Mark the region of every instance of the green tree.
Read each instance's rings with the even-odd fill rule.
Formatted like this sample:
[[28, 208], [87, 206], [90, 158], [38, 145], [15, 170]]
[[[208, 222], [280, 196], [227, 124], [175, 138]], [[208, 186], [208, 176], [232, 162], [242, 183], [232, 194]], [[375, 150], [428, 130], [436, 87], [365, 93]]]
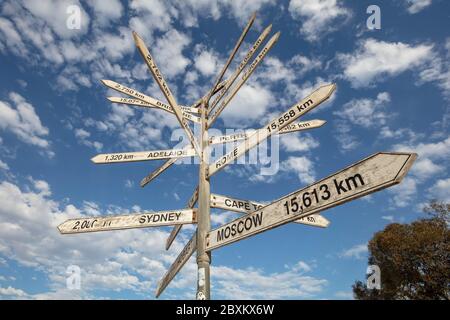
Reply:
[[444, 204], [434, 200], [424, 209], [431, 217], [417, 220], [409, 224], [391, 223], [385, 229], [375, 234], [368, 244], [369, 254], [368, 265], [378, 265], [381, 272], [381, 289], [368, 289], [366, 284], [361, 281], [356, 281], [353, 287], [354, 298], [363, 300], [372, 299], [450, 299], [450, 233], [449, 228], [450, 204]]

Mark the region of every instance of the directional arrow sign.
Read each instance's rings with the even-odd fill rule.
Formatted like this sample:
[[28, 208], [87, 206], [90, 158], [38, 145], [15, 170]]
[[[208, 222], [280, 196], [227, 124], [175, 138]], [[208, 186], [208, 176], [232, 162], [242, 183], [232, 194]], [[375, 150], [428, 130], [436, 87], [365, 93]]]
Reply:
[[[312, 120], [290, 124], [279, 131], [278, 134], [281, 134], [307, 130], [320, 127], [324, 125], [327, 122], [323, 120]], [[229, 135], [219, 136], [211, 136], [208, 142], [212, 145], [215, 144], [228, 143], [246, 139], [256, 131], [253, 129], [245, 132], [241, 132]]]
[[[264, 207], [266, 204], [261, 203], [253, 201], [236, 199], [220, 195], [215, 194], [211, 194], [211, 207], [223, 209], [241, 213], [251, 213]], [[318, 214], [315, 214], [310, 216], [298, 219], [294, 221], [296, 223], [309, 225], [323, 228], [328, 227], [329, 221], [325, 218]], [[177, 228], [182, 226], [174, 226]]]
[[247, 151], [266, 139], [273, 134], [275, 134], [281, 129], [289, 125], [298, 118], [311, 110], [329, 98], [336, 88], [335, 84], [329, 84], [319, 88], [307, 97], [293, 106], [279, 117], [270, 122], [263, 128], [258, 130], [244, 141], [227, 154], [221, 157], [214, 163], [209, 166], [208, 175], [210, 177], [216, 172], [222, 169], [231, 162], [243, 155]]
[[265, 204], [253, 201], [237, 199], [216, 194], [210, 194], [210, 203], [211, 207], [243, 213], [250, 213], [265, 206]]
[[164, 79], [160, 71], [155, 62], [148, 49], [143, 41], [136, 32], [133, 31], [133, 35], [135, 43], [138, 49], [145, 61], [147, 65], [153, 76], [157, 82], [160, 88], [173, 110], [181, 126], [185, 131], [188, 138], [199, 156], [201, 155], [201, 150], [197, 142], [191, 129], [186, 121], [184, 121], [183, 114], [176, 101], [168, 85]]
[[196, 250], [197, 238], [197, 233], [195, 232], [190, 240], [174, 262], [159, 283], [156, 292], [156, 297], [157, 299], [170, 282], [189, 259]]
[[256, 211], [213, 230], [207, 234], [207, 250], [211, 250], [293, 221], [358, 198], [399, 183], [409, 170], [417, 156], [413, 153], [377, 153], [309, 186], [296, 191]]
[[[151, 173], [141, 180], [140, 185], [142, 187], [146, 186], [147, 184], [157, 177], [175, 163], [178, 159], [179, 158], [172, 158], [168, 160], [167, 160], [163, 165], [152, 172]], [[189, 145], [188, 145], [183, 148], [183, 150], [187, 150], [191, 149]]]
[[314, 119], [316, 120], [305, 121], [303, 122], [293, 123], [282, 128], [278, 133], [281, 134], [299, 131], [307, 130], [315, 128], [318, 128], [322, 126], [327, 122], [323, 120]]
[[[168, 250], [182, 227], [182, 225], [176, 225], [172, 230], [166, 242], [166, 250]], [[193, 208], [198, 199], [199, 191], [199, 187], [197, 186], [193, 194], [189, 200], [187, 206], [187, 208]]]
[[[125, 86], [119, 83], [115, 82], [111, 80], [100, 80], [104, 85], [112, 89], [132, 97], [135, 99], [124, 98], [118, 97], [107, 97], [108, 100], [114, 103], [119, 103], [139, 106], [144, 107], [152, 107], [161, 109], [170, 113], [175, 113], [170, 105], [168, 105], [154, 98], [144, 94], [134, 89]], [[187, 112], [197, 113], [199, 112], [198, 108], [193, 108], [184, 106], [180, 106], [184, 117], [190, 120], [195, 121], [198, 117], [193, 118], [193, 116]]]
[[105, 231], [126, 229], [135, 228], [151, 227], [173, 225], [179, 224], [196, 223], [196, 209], [185, 209], [183, 210], [173, 211], [151, 212], [125, 215], [101, 217], [95, 217], [72, 219], [66, 221], [57, 227], [61, 234], [83, 233], [90, 232]]
[[[251, 27], [253, 23], [256, 18], [256, 12], [254, 12], [251, 17], [249, 21], [243, 31], [241, 35], [231, 53], [227, 61], [223, 67], [212, 89], [212, 93], [217, 88], [223, 77], [230, 64], [242, 43], [244, 39]], [[209, 96], [208, 99], [209, 101]]]
[[[174, 112], [170, 106], [161, 102], [158, 102], [158, 105], [151, 104], [147, 102], [137, 99], [132, 98], [116, 97], [107, 97], [107, 98], [110, 102], [115, 103], [131, 105], [139, 106], [147, 108], [158, 108], [173, 114]], [[198, 123], [200, 123], [200, 118], [189, 113], [184, 109], [192, 109], [189, 107], [181, 107], [183, 111], [183, 117], [191, 121]], [[194, 109], [196, 108], [191, 108]]]
[[269, 25], [262, 33], [250, 49], [245, 57], [233, 74], [227, 81], [224, 87], [214, 99], [212, 103], [209, 105], [208, 114], [209, 114], [228, 90], [248, 63], [252, 57], [259, 47], [263, 42], [270, 32], [273, 25]]
[[178, 158], [172, 158], [168, 160], [163, 164], [163, 165], [152, 172], [144, 178], [141, 180], [140, 185], [142, 187], [146, 186], [146, 185], [166, 170], [178, 160]]
[[229, 103], [250, 76], [254, 71], [259, 64], [264, 58], [279, 38], [281, 32], [278, 32], [270, 39], [258, 55], [253, 61], [250, 66], [246, 69], [242, 77], [236, 84], [225, 98], [217, 108], [213, 115], [208, 119], [207, 127], [209, 128], [214, 122], [220, 114]]
[[153, 151], [131, 152], [118, 153], [102, 154], [97, 155], [90, 160], [97, 164], [116, 163], [154, 160], [172, 158], [178, 159], [178, 158], [195, 156], [196, 154], [195, 149], [189, 148], [191, 149], [182, 149], [160, 150]]

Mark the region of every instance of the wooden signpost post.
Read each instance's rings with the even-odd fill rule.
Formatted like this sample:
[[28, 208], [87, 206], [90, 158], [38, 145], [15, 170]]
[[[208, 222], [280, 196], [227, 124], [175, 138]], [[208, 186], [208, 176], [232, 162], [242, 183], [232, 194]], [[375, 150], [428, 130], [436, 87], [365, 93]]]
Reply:
[[[265, 29], [250, 48], [242, 61], [228, 79], [223, 78], [255, 20], [257, 14], [253, 14], [210, 90], [201, 98], [190, 106], [179, 105], [150, 52], [139, 35], [133, 31], [134, 41], [145, 62], [167, 101], [163, 102], [131, 88], [110, 80], [101, 80], [104, 85], [127, 96], [107, 98], [113, 103], [163, 110], [174, 115], [189, 139], [189, 144], [180, 149], [99, 154], [91, 159], [95, 164], [102, 164], [167, 159], [164, 164], [140, 181], [142, 188], [169, 168], [180, 158], [198, 156], [200, 160], [198, 185], [184, 209], [170, 211], [137, 213], [115, 216], [84, 217], [68, 220], [57, 227], [62, 234], [69, 234], [172, 225], [173, 229], [166, 242], [167, 251], [184, 224], [197, 224], [196, 231], [157, 286], [156, 297], [159, 297], [192, 255], [197, 251], [197, 299], [210, 299], [210, 267], [212, 250], [265, 231], [291, 222], [325, 228], [329, 226], [329, 221], [319, 214], [333, 207], [399, 183], [408, 172], [417, 155], [413, 153], [401, 153], [379, 152], [325, 178], [270, 203], [243, 200], [210, 193], [210, 177], [271, 136], [318, 128], [325, 124], [324, 120], [295, 121], [328, 99], [336, 89], [336, 84], [323, 85], [261, 128], [250, 133], [246, 132], [222, 136], [208, 136], [208, 130], [261, 63], [280, 36], [279, 32], [272, 36], [257, 54], [272, 29], [271, 25]], [[210, 207], [241, 213], [242, 216], [211, 231]], [[210, 145], [242, 141], [228, 153], [209, 163]], [[200, 135], [196, 139], [188, 121], [201, 126]], [[247, 65], [256, 53], [254, 60]]]

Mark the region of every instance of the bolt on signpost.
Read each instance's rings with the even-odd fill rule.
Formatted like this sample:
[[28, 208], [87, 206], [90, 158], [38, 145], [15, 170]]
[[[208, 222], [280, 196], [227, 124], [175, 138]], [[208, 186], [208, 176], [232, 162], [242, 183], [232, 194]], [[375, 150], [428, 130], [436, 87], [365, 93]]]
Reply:
[[[197, 224], [197, 228], [191, 238], [157, 286], [156, 297], [160, 295], [193, 254], [197, 250], [197, 300], [210, 299], [210, 275], [211, 251], [228, 244], [291, 222], [324, 228], [328, 227], [329, 221], [320, 214], [325, 210], [399, 183], [407, 173], [417, 156], [413, 153], [391, 152], [379, 152], [306, 187], [300, 189], [268, 204], [210, 193], [210, 177], [271, 136], [318, 128], [325, 124], [324, 120], [295, 121], [328, 99], [336, 89], [336, 84], [323, 85], [264, 126], [251, 132], [222, 136], [208, 136], [208, 130], [262, 61], [279, 38], [280, 32], [273, 35], [250, 63], [251, 60], [270, 33], [273, 25], [268, 26], [260, 35], [230, 78], [222, 80], [256, 18], [256, 12], [250, 19], [210, 91], [191, 106], [183, 106], [178, 104], [148, 48], [138, 34], [133, 32], [134, 42], [166, 99], [166, 103], [111, 80], [101, 80], [104, 85], [129, 97], [107, 97], [110, 102], [147, 108], [151, 110], [159, 109], [174, 114], [189, 139], [189, 144], [180, 149], [100, 154], [90, 159], [97, 164], [102, 164], [167, 159], [163, 165], [142, 179], [140, 186], [144, 187], [170, 167], [180, 158], [198, 156], [200, 160], [198, 184], [185, 208], [158, 212], [145, 212], [115, 216], [69, 219], [57, 227], [61, 234], [68, 234], [173, 225], [173, 229], [166, 242], [167, 251], [184, 224]], [[243, 216], [211, 231], [210, 207], [238, 212]], [[211, 163], [209, 159], [211, 145], [241, 141], [233, 150]], [[200, 136], [196, 139], [190, 126], [190, 122], [201, 125]]]

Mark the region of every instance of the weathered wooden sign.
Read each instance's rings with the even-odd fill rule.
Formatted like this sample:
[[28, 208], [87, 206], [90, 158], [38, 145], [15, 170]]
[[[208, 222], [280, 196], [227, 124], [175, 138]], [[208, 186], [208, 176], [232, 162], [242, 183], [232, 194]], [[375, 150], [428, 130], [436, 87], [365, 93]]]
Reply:
[[280, 35], [280, 31], [271, 38], [258, 55], [244, 73], [240, 80], [236, 84], [231, 90], [224, 98], [224, 99], [217, 108], [215, 112], [208, 118], [207, 127], [209, 128], [228, 104], [238, 91], [244, 84], [257, 67], [267, 54], [277, 41]]
[[58, 230], [63, 234], [81, 233], [103, 231], [120, 230], [134, 228], [155, 227], [190, 223], [188, 224], [196, 223], [196, 209], [184, 209], [182, 210], [172, 211], [150, 212], [113, 216], [104, 216], [80, 218], [68, 220], [58, 226]]
[[238, 67], [223, 87], [210, 105], [208, 111], [208, 115], [215, 108], [218, 103], [228, 91], [237, 78], [253, 56], [265, 39], [269, 34], [272, 28], [272, 25], [269, 25], [262, 33], [260, 36], [249, 50], [247, 54], [239, 65]]
[[186, 244], [185, 248], [182, 250], [177, 258], [166, 273], [158, 284], [155, 295], [157, 299], [163, 291], [171, 281], [181, 269], [189, 259], [195, 251], [197, 247], [197, 233], [195, 232], [192, 237], [190, 241]]
[[211, 250], [273, 228], [292, 221], [338, 205], [399, 183], [409, 170], [417, 155], [413, 153], [377, 153], [311, 185], [296, 191], [256, 211], [222, 226], [208, 233], [207, 240], [207, 249]]
[[[151, 104], [147, 102], [137, 99], [132, 98], [116, 97], [110, 97], [106, 98], [111, 102], [114, 103], [132, 105], [144, 107], [149, 108], [156, 108], [161, 109], [170, 113], [175, 113], [169, 105], [163, 104], [161, 101], [159, 106]], [[186, 109], [194, 109], [196, 108], [184, 107], [179, 107], [182, 109], [183, 113], [183, 117], [187, 119], [196, 123], [200, 123], [200, 118], [191, 114], [186, 111]]]
[[[173, 242], [180, 231], [182, 227], [181, 223], [180, 225], [178, 225], [174, 226], [166, 242], [166, 250], [168, 250]], [[193, 208], [195, 205], [198, 199], [199, 192], [199, 188], [198, 185], [196, 189], [195, 189], [193, 194], [189, 200], [187, 206], [187, 208]]]
[[92, 162], [97, 164], [116, 163], [155, 160], [173, 158], [178, 159], [178, 158], [195, 156], [196, 154], [195, 150], [191, 148], [187, 149], [182, 149], [160, 150], [151, 151], [131, 152], [115, 153], [103, 154], [99, 154], [90, 159]]
[[227, 165], [247, 152], [247, 151], [266, 139], [273, 134], [277, 133], [279, 130], [287, 126], [301, 116], [310, 111], [329, 98], [335, 90], [336, 86], [333, 84], [329, 84], [321, 87], [315, 91], [306, 98], [297, 103], [279, 117], [268, 123], [265, 127], [258, 130], [227, 154], [221, 157], [212, 164], [209, 167], [208, 175], [211, 176], [218, 171], [222, 169]]
[[[323, 120], [312, 120], [290, 124], [279, 131], [278, 134], [290, 133], [294, 132], [307, 130], [321, 127], [327, 122]], [[251, 135], [257, 130], [247, 130], [243, 132], [238, 132], [233, 134], [221, 136], [210, 136], [209, 142], [211, 145], [216, 144], [227, 143], [234, 142], [247, 139]]]
[[157, 82], [160, 88], [173, 110], [181, 126], [185, 131], [186, 135], [199, 156], [201, 154], [201, 150], [197, 142], [191, 129], [186, 121], [184, 121], [183, 114], [174, 97], [171, 91], [163, 77], [153, 58], [148, 49], [143, 41], [136, 32], [133, 31], [133, 35], [135, 43], [146, 63], [153, 76]]
[[[265, 204], [253, 201], [237, 199], [216, 194], [211, 194], [211, 207], [218, 208], [235, 212], [244, 213], [251, 213], [262, 208], [268, 204]], [[292, 222], [296, 223], [325, 228], [331, 223], [325, 218], [318, 214], [315, 214], [310, 216], [298, 219]]]

